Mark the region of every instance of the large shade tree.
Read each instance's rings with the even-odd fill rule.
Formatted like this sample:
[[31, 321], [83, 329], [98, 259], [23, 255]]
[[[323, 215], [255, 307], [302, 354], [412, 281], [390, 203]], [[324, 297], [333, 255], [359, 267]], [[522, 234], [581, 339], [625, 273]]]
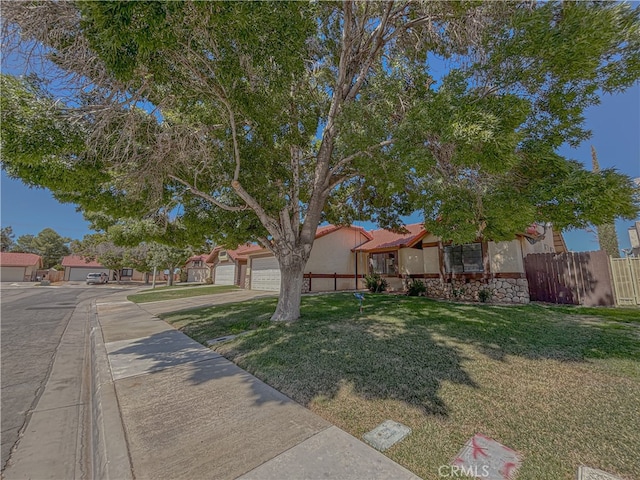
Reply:
[[[448, 2], [442, 1], [326, 2], [16, 2], [3, 5], [5, 47], [11, 59], [23, 52], [33, 67], [51, 66], [42, 76], [50, 81], [3, 79], [11, 88], [3, 109], [3, 160], [7, 173], [58, 192], [60, 198], [114, 214], [149, 215], [154, 211], [179, 212], [184, 226], [205, 226], [215, 242], [228, 245], [256, 239], [276, 255], [282, 274], [281, 292], [273, 320], [293, 320], [299, 317], [303, 273], [318, 225], [323, 221], [348, 222], [355, 218], [372, 219], [384, 226], [399, 227], [399, 216], [422, 208], [428, 229], [450, 241], [509, 238], [534, 221], [553, 221], [558, 229], [603, 223], [617, 216], [634, 217], [639, 208], [630, 179], [608, 169], [595, 174], [553, 152], [564, 142], [576, 145], [589, 136], [583, 128], [583, 109], [598, 102], [599, 94], [620, 91], [633, 84], [640, 72], [639, 14], [629, 4], [608, 2]], [[608, 202], [598, 201], [605, 191]]]
[[10, 251], [12, 247], [13, 247], [15, 243], [14, 239], [15, 235], [11, 226], [2, 227], [0, 233], [0, 251]]
[[41, 256], [43, 260], [43, 265], [46, 270], [60, 264], [62, 258], [70, 253], [70, 249], [68, 245], [71, 241], [71, 238], [61, 236], [54, 230], [50, 228], [45, 228], [36, 235], [27, 234], [19, 236], [10, 251], [18, 252], [33, 253]]

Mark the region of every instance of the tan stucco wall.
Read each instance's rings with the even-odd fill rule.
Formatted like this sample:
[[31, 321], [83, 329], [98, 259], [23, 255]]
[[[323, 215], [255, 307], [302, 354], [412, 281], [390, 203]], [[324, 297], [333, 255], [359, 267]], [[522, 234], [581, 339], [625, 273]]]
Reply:
[[521, 247], [519, 240], [511, 240], [513, 241], [493, 242], [488, 242], [488, 250], [490, 262], [490, 271], [493, 273], [524, 273], [524, 267]]
[[431, 274], [436, 274], [440, 273], [440, 269], [439, 248], [436, 246], [432, 247], [423, 247], [423, 265], [424, 273]]
[[423, 251], [415, 248], [401, 248], [399, 251], [399, 273], [404, 275], [424, 273]]
[[387, 289], [390, 291], [400, 291], [404, 290], [405, 286], [405, 280], [401, 278], [397, 277], [388, 277], [384, 279], [387, 281]]
[[38, 267], [37, 265], [27, 266], [26, 269], [25, 275], [27, 278], [27, 276], [32, 279], [35, 278]]
[[423, 245], [425, 243], [431, 243], [438, 242], [440, 241], [440, 237], [438, 237], [431, 233], [427, 233], [423, 238], [422, 241]]
[[[305, 273], [332, 274], [332, 273], [345, 274], [355, 274], [355, 254], [350, 250], [364, 243], [367, 239], [359, 231], [343, 228], [315, 240], [311, 252], [310, 257], [305, 268]], [[360, 274], [364, 273], [364, 264], [359, 260], [358, 273]], [[331, 280], [331, 289], [333, 289], [333, 280]]]

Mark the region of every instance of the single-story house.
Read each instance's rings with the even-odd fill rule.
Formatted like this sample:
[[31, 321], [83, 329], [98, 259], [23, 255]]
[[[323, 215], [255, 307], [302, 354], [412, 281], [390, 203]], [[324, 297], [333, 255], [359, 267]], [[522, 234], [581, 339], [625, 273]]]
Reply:
[[112, 271], [94, 260], [88, 260], [79, 255], [70, 255], [64, 257], [61, 264], [64, 268], [64, 281], [85, 281], [88, 273], [106, 273], [109, 279], [112, 279]]
[[215, 247], [211, 253], [207, 258], [206, 262], [212, 266], [212, 277], [214, 285], [236, 285], [242, 288], [248, 288], [248, 282], [247, 272], [248, 264], [248, 255], [254, 252], [259, 252], [265, 250], [258, 245], [249, 243], [239, 246], [235, 249], [228, 249], [221, 247]]
[[194, 282], [199, 283], [204, 283], [209, 278], [211, 278], [211, 266], [207, 264], [208, 255], [204, 254], [191, 256], [187, 261], [184, 267], [187, 273], [187, 282], [192, 283]]
[[37, 270], [43, 268], [43, 261], [41, 256], [32, 253], [0, 252], [0, 281], [5, 282], [12, 282], [35, 281], [37, 274]]
[[494, 299], [504, 302], [519, 303], [529, 303], [529, 293], [524, 267], [524, 258], [527, 254], [562, 251], [566, 246], [560, 234], [552, 232], [551, 228], [535, 225], [522, 234], [510, 241], [495, 242], [478, 240], [464, 245], [452, 245], [426, 231], [421, 224], [406, 225], [406, 233], [396, 233], [384, 230], [371, 231], [372, 240], [354, 249], [355, 253], [366, 254], [369, 272], [381, 274], [386, 280], [392, 290], [403, 290], [410, 279], [419, 279], [426, 283], [428, 297], [465, 300], [477, 300], [479, 291], [485, 289], [490, 291]]
[[[130, 277], [126, 276], [122, 277], [135, 282], [151, 282], [153, 278], [153, 273], [151, 272], [147, 273], [139, 271], [133, 268]], [[157, 269], [156, 274], [156, 281], [165, 281], [165, 276], [162, 269]], [[130, 269], [123, 269], [123, 273], [129, 273], [128, 270]]]
[[[303, 292], [360, 289], [364, 286], [362, 278], [367, 272], [363, 258], [354, 253], [354, 248], [371, 240], [371, 235], [361, 227], [328, 225], [317, 228], [315, 241], [308, 261], [305, 268]], [[279, 291], [281, 278], [279, 266], [276, 258], [271, 252], [263, 248], [259, 248], [248, 254], [249, 260], [248, 274], [250, 288], [256, 290]]]

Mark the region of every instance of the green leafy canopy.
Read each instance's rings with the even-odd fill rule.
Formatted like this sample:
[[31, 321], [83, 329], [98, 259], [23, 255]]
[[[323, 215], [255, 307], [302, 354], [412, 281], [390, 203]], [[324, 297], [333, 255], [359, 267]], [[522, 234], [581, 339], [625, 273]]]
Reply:
[[584, 127], [584, 109], [599, 102], [599, 95], [623, 91], [640, 78], [640, 7], [620, 2], [232, 2], [80, 1], [76, 2], [10, 2], [3, 10], [7, 44], [25, 53], [35, 42], [58, 73], [55, 83], [34, 83], [3, 76], [3, 87], [12, 93], [3, 99], [3, 166], [10, 174], [51, 189], [60, 200], [76, 202], [85, 211], [102, 211], [112, 218], [152, 219], [159, 226], [174, 224], [188, 232], [188, 242], [200, 245], [206, 237], [230, 247], [254, 239], [273, 251], [282, 265], [295, 265], [300, 277], [319, 222], [373, 219], [383, 226], [398, 226], [400, 216], [421, 209], [429, 231], [454, 242], [511, 238], [534, 221], [551, 222], [561, 229], [637, 216], [640, 202], [629, 178], [612, 170], [595, 173], [554, 153], [563, 142], [575, 146], [590, 136]]

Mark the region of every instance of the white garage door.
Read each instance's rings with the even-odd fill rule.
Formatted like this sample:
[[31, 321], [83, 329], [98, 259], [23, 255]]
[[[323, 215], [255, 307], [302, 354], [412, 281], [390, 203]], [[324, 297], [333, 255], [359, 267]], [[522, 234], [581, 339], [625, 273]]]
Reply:
[[233, 285], [235, 277], [235, 264], [224, 264], [216, 266], [215, 271], [215, 276], [214, 281], [216, 285]]
[[189, 268], [188, 271], [188, 275], [187, 282], [204, 282], [207, 277], [208, 269], [204, 268]]
[[278, 263], [275, 257], [267, 257], [265, 258], [253, 259], [251, 267], [251, 289], [255, 290], [276, 291], [280, 291], [280, 281], [281, 277]]
[[[105, 273], [109, 275], [109, 269], [97, 268], [75, 267], [71, 267], [69, 274], [69, 281], [85, 281], [88, 274], [91, 273]], [[108, 278], [111, 280], [111, 277]]]
[[0, 268], [0, 277], [1, 281], [6, 282], [20, 282], [24, 281], [25, 267], [16, 267], [4, 266]]

